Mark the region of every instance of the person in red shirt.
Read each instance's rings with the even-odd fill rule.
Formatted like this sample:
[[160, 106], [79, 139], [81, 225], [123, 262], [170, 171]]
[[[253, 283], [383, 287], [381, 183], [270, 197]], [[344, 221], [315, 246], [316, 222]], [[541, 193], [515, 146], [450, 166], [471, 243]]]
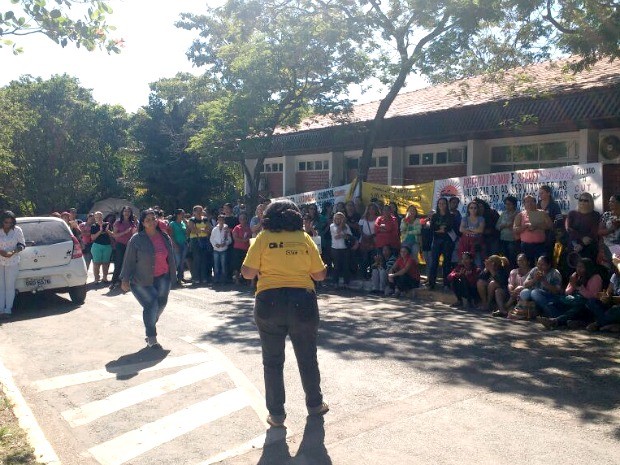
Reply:
[[467, 299], [468, 307], [472, 308], [477, 297], [477, 281], [481, 270], [475, 264], [473, 254], [468, 251], [464, 251], [461, 256], [461, 262], [452, 270], [448, 276], [448, 281], [458, 301], [450, 305], [456, 308], [463, 307], [463, 299]]
[[398, 224], [396, 218], [392, 215], [390, 205], [386, 205], [382, 207], [382, 214], [375, 221], [375, 246], [377, 249], [377, 253], [380, 254], [383, 246], [388, 245], [396, 252], [400, 245], [400, 241]]
[[241, 267], [250, 245], [250, 239], [252, 236], [252, 231], [248, 222], [248, 217], [246, 213], [240, 213], [238, 218], [239, 222], [232, 230], [233, 246], [233, 260], [232, 264], [233, 276], [233, 280], [235, 284], [242, 284], [246, 282], [240, 273]]
[[399, 257], [388, 272], [388, 283], [390, 288], [394, 290], [394, 296], [398, 297], [402, 294], [406, 293], [420, 286], [420, 275], [417, 262], [411, 254], [411, 249], [406, 245], [400, 246], [400, 253]]

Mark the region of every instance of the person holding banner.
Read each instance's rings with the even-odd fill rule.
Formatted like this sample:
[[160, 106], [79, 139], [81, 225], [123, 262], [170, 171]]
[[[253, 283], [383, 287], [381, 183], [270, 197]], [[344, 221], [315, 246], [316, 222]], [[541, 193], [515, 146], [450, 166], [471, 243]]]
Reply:
[[452, 267], [451, 259], [456, 238], [456, 234], [454, 230], [454, 222], [452, 214], [449, 212], [448, 201], [444, 196], [437, 200], [436, 213], [432, 216], [430, 228], [433, 236], [431, 251], [431, 260], [428, 273], [428, 288], [432, 290], [435, 288], [440, 255], [444, 257], [442, 266], [444, 287], [448, 289], [448, 277]]
[[524, 209], [516, 215], [513, 229], [515, 236], [519, 238], [521, 242], [521, 250], [526, 256], [531, 267], [533, 266], [541, 255], [545, 255], [546, 251], [546, 231], [552, 228], [552, 223], [550, 217], [543, 211], [536, 208], [536, 199], [531, 195], [526, 195], [523, 199], [523, 205]]

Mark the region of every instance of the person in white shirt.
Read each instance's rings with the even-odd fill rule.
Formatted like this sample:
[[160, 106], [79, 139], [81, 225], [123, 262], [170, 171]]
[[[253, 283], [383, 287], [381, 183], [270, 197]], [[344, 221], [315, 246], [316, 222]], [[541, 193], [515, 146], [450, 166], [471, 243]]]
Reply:
[[2, 228], [0, 228], [0, 319], [7, 319], [11, 317], [15, 294], [15, 285], [19, 268], [20, 259], [19, 254], [25, 247], [25, 241], [23, 232], [19, 226], [16, 226], [16, 218], [14, 213], [7, 210], [0, 215], [0, 220], [2, 224]]
[[228, 227], [225, 223], [225, 216], [221, 213], [218, 217], [217, 225], [213, 229], [211, 233], [210, 240], [213, 247], [214, 265], [214, 271], [213, 284], [222, 284], [226, 278], [228, 265], [227, 260], [227, 252], [228, 247], [232, 242], [232, 236]]

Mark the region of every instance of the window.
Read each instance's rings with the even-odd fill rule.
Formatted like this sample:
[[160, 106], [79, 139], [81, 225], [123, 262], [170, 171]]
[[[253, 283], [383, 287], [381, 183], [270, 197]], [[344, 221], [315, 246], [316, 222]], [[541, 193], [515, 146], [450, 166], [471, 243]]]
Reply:
[[386, 156], [382, 156], [378, 158], [378, 166], [381, 167], [387, 167], [388, 165], [388, 157]]
[[460, 164], [467, 164], [466, 147], [459, 147], [457, 148], [452, 148], [436, 152], [427, 152], [422, 154], [418, 153], [413, 153], [408, 155], [408, 166], [431, 165]]
[[307, 161], [305, 162], [298, 162], [298, 171], [302, 171], [323, 170], [329, 170], [329, 161]]
[[575, 142], [551, 142], [549, 143], [527, 144], [491, 147], [491, 168], [493, 172], [520, 170], [525, 169], [547, 168], [571, 165], [578, 161], [578, 144]]

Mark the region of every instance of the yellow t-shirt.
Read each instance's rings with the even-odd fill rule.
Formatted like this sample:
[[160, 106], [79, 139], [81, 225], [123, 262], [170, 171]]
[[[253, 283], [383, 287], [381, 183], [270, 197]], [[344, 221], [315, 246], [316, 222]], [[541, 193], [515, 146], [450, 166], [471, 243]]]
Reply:
[[268, 289], [288, 287], [314, 289], [314, 284], [309, 274], [321, 272], [325, 267], [316, 245], [309, 235], [302, 231], [289, 231], [275, 232], [264, 230], [252, 241], [243, 264], [248, 267], [259, 270], [257, 289], [256, 294]]

